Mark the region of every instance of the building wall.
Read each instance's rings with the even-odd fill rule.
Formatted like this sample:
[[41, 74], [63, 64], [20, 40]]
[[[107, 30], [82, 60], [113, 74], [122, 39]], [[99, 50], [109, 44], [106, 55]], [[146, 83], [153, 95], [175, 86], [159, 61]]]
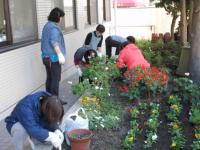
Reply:
[[[44, 85], [46, 77], [46, 72], [41, 60], [40, 54], [40, 42], [29, 46], [20, 48], [4, 53], [0, 54], [0, 120], [7, 116], [18, 101], [26, 95], [35, 91], [39, 90], [44, 89]], [[83, 17], [83, 0], [77, 0], [77, 9], [76, 7], [77, 15], [77, 25], [78, 29], [64, 35], [67, 50], [66, 57], [66, 63], [62, 69], [62, 80], [66, 79], [70, 75], [75, 71], [73, 63], [73, 56], [76, 49], [83, 45], [84, 39], [88, 32], [95, 30], [97, 24], [89, 26], [85, 26], [85, 21]], [[54, 6], [53, 0], [37, 0], [37, 15], [39, 38], [41, 37], [41, 32], [44, 25], [46, 23], [47, 17], [50, 11]], [[98, 19], [99, 23], [103, 23], [106, 27], [106, 31], [104, 35], [105, 37], [110, 34], [111, 22], [103, 22], [103, 0], [98, 0]]]
[[154, 33], [161, 33], [170, 32], [170, 30], [172, 18], [171, 16], [166, 14], [166, 11], [162, 8], [148, 7], [145, 7], [141, 8], [118, 8], [116, 12], [117, 14], [117, 34], [127, 36], [130, 34], [131, 34], [137, 38], [144, 39], [151, 39], [151, 34]]

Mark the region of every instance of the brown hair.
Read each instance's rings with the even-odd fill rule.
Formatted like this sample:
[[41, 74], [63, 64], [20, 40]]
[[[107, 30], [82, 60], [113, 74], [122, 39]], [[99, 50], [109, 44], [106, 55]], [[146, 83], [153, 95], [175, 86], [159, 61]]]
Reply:
[[62, 120], [64, 115], [64, 110], [63, 106], [61, 102], [57, 96], [49, 96], [45, 97], [42, 97], [41, 101], [40, 105], [41, 103], [41, 110], [40, 108], [42, 116], [47, 123], [48, 123], [49, 127], [51, 127], [57, 123], [61, 123]]
[[132, 36], [128, 36], [127, 38], [128, 42], [135, 44], [135, 38]]

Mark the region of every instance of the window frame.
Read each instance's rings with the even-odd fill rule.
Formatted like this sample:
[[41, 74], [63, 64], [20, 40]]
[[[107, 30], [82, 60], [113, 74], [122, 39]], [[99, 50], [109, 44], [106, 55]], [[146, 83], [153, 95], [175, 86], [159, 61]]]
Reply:
[[98, 0], [94, 0], [96, 4], [95, 4], [97, 9], [96, 10], [96, 19], [95, 20], [97, 21], [93, 22], [91, 14], [91, 1], [93, 0], [88, 0], [89, 2], [88, 8], [89, 14], [89, 24], [91, 25], [98, 24]]
[[[63, 30], [65, 30], [63, 31], [67, 33], [77, 29], [77, 1], [76, 0], [72, 0], [73, 8], [73, 26], [66, 27], [65, 24], [65, 17], [63, 18], [62, 29]], [[63, 2], [61, 4], [63, 5], [61, 6], [64, 11], [64, 0], [60, 0]]]
[[4, 18], [6, 20], [6, 24], [5, 28], [6, 32], [6, 41], [0, 42], [0, 53], [1, 51], [1, 47], [7, 46], [11, 44], [12, 42], [11, 26], [10, 21], [10, 17], [9, 6], [9, 2], [7, 0], [3, 0], [3, 4]]
[[[9, 1], [7, 0], [3, 0], [4, 18], [6, 21], [6, 28], [5, 26], [6, 34], [6, 41], [0, 42], [0, 54], [12, 50], [26, 46], [30, 45], [31, 44], [37, 43], [39, 41], [38, 38], [38, 33], [36, 35], [34, 39], [25, 40], [18, 42], [14, 43], [13, 40], [13, 36], [11, 26], [10, 10]], [[38, 31], [37, 20], [37, 15], [36, 0], [35, 1], [35, 9], [36, 24], [35, 22], [36, 26], [35, 26], [37, 33]]]
[[94, 25], [98, 24], [99, 21], [98, 16], [98, 0], [95, 0], [97, 10], [96, 8], [96, 19], [95, 20], [97, 21], [92, 21], [91, 12], [91, 0], [86, 0], [87, 2], [87, 20], [85, 20], [85, 25], [87, 26]]
[[[103, 21], [107, 21], [105, 22], [110, 21], [111, 21], [111, 1], [110, 0], [103, 0]], [[106, 1], [108, 2], [109, 1], [109, 12], [107, 12], [106, 7]]]

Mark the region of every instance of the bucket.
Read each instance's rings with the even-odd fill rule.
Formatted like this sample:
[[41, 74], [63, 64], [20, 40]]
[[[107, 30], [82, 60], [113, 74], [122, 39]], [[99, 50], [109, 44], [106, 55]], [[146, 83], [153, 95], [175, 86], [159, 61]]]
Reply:
[[86, 129], [73, 129], [75, 130], [71, 130], [71, 131], [66, 133], [69, 139], [71, 147], [72, 150], [88, 150], [90, 149], [90, 145], [91, 141], [92, 133], [90, 130]]

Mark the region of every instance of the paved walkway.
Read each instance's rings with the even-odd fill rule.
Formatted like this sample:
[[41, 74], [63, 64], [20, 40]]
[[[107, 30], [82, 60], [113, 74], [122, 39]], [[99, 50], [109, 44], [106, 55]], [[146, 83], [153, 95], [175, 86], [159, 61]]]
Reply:
[[[65, 80], [61, 82], [60, 87], [60, 97], [62, 100], [67, 102], [67, 105], [64, 105], [65, 111], [65, 116], [71, 112], [74, 112], [79, 106], [79, 105], [78, 101], [77, 101], [79, 97], [72, 94], [71, 89], [71, 83], [73, 83], [73, 84], [78, 82], [78, 76], [75, 74], [73, 74]], [[5, 127], [5, 124], [3, 120], [1, 121], [0, 122], [0, 150], [14, 150], [14, 147], [11, 140], [10, 136], [7, 131]], [[28, 150], [30, 150], [30, 148], [25, 149]], [[42, 150], [42, 148], [40, 149]]]

